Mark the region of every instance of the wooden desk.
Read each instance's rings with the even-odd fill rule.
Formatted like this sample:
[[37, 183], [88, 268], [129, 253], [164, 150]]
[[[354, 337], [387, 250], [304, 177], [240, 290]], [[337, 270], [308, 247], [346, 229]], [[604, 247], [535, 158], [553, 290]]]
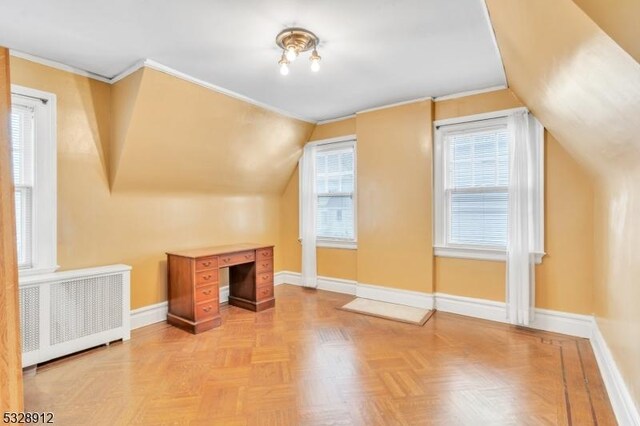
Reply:
[[229, 267], [229, 304], [254, 311], [261, 311], [275, 306], [273, 283], [273, 246], [254, 244], [238, 244], [185, 251], [167, 252], [168, 262], [168, 295], [169, 312], [166, 320], [171, 324], [196, 334], [218, 326], [222, 323], [219, 312], [219, 268]]

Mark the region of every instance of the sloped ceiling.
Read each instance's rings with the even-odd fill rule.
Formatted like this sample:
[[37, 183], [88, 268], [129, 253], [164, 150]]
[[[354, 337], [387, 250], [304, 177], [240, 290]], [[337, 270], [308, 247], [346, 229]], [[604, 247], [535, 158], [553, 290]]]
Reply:
[[112, 122], [111, 185], [114, 191], [177, 192], [209, 192], [235, 194], [262, 193], [281, 194], [294, 169], [302, 149], [313, 128], [312, 124], [281, 115], [152, 69], [144, 68], [114, 84]]
[[577, 5], [604, 31], [635, 59], [638, 62], [640, 62], [640, 1], [636, 0], [573, 0]]
[[592, 170], [602, 176], [621, 173], [640, 166], [640, 65], [596, 24], [572, 0], [486, 0], [506, 71], [509, 86], [568, 150]]

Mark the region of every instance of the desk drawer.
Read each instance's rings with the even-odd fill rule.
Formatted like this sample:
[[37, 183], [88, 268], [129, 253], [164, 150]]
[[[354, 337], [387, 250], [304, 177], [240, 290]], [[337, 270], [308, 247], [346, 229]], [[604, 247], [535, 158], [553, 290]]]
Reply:
[[209, 256], [211, 257], [197, 258], [196, 261], [196, 268], [195, 266], [196, 271], [208, 270], [209, 269], [214, 269], [218, 267], [218, 257], [216, 256]]
[[270, 272], [273, 271], [273, 261], [272, 259], [262, 260], [258, 258], [256, 261], [256, 270], [258, 274], [266, 272]]
[[219, 273], [217, 269], [213, 270], [198, 272], [196, 274], [196, 286], [206, 285], [211, 284], [218, 283], [219, 279]]
[[196, 321], [204, 319], [210, 318], [218, 314], [218, 303], [217, 299], [212, 301], [205, 302], [196, 305], [196, 310], [195, 315]]
[[218, 301], [219, 297], [219, 292], [217, 283], [212, 285], [209, 285], [197, 287], [195, 291], [195, 298], [197, 304], [204, 301], [214, 300]]
[[256, 293], [257, 302], [258, 301], [260, 301], [272, 298], [274, 293], [274, 289], [273, 285], [270, 285], [266, 286], [257, 288]]
[[273, 248], [269, 247], [270, 248], [264, 248], [256, 250], [256, 255], [258, 260], [265, 259], [272, 259], [273, 257]]
[[256, 286], [259, 287], [263, 286], [267, 284], [272, 284], [273, 282], [273, 273], [271, 272], [265, 272], [267, 273], [262, 273], [256, 274]]
[[233, 265], [246, 263], [251, 262], [255, 260], [255, 253], [252, 249], [252, 251], [241, 252], [227, 255], [220, 256], [219, 261], [219, 267], [225, 267]]

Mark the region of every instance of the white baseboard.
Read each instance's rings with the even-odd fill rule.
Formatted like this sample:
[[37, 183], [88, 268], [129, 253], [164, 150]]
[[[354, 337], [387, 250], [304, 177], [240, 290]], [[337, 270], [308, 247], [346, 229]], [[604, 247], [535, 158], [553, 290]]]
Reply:
[[[157, 323], [166, 321], [168, 310], [168, 302], [166, 301], [132, 310], [130, 320], [131, 330]], [[220, 303], [224, 303], [228, 302], [229, 290], [229, 286], [219, 288], [219, 299]]]
[[156, 304], [147, 306], [133, 310], [131, 310], [131, 328], [132, 330], [156, 323], [166, 321], [168, 310], [168, 303], [167, 301]]
[[[339, 293], [355, 295], [357, 282], [350, 280], [319, 276], [318, 277], [318, 289]], [[301, 274], [297, 272], [285, 271], [274, 273], [274, 285], [289, 284], [299, 286], [303, 285], [302, 284]]]
[[301, 286], [301, 274], [297, 272], [285, 271], [281, 271], [274, 274], [274, 284], [275, 286], [283, 284], [288, 284]]
[[385, 287], [375, 285], [358, 283], [356, 289], [356, 296], [358, 297], [414, 307], [425, 309], [433, 309], [434, 305], [434, 298], [433, 294]]
[[[441, 293], [436, 293], [436, 310], [499, 322], [507, 323], [506, 304], [501, 302], [452, 295]], [[583, 315], [545, 309], [536, 308], [534, 321], [530, 324], [529, 328], [585, 338], [591, 338], [593, 325], [593, 317], [589, 315]]]
[[[357, 283], [356, 281], [320, 276], [318, 278], [318, 289], [340, 293], [353, 295], [364, 298], [429, 309], [433, 309], [433, 295], [429, 293], [425, 293], [379, 286]], [[282, 271], [275, 274], [274, 280], [276, 285], [287, 284], [301, 286], [301, 274], [297, 272], [286, 271]]]
[[534, 320], [530, 327], [531, 328], [590, 339], [593, 332], [593, 315], [584, 315], [544, 309], [536, 308]]
[[619, 425], [640, 426], [640, 413], [638, 408], [635, 404], [606, 342], [598, 327], [597, 321], [593, 320], [593, 334], [591, 338], [591, 344], [610, 400]]
[[335, 278], [323, 277], [318, 277], [318, 289], [339, 293], [354, 295], [356, 294], [356, 289], [357, 285], [356, 281]]
[[506, 313], [506, 306], [504, 302], [499, 302], [488, 300], [451, 295], [442, 293], [436, 293], [435, 296], [436, 309], [440, 311], [446, 312], [488, 320], [500, 322], [507, 322]]

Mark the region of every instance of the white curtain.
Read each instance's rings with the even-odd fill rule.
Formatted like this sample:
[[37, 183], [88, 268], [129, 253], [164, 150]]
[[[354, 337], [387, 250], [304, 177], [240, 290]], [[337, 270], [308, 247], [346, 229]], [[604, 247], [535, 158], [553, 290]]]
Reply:
[[539, 129], [537, 122], [526, 110], [518, 110], [509, 115], [508, 126], [510, 134], [509, 155], [509, 173], [508, 243], [507, 252], [507, 296], [508, 318], [511, 323], [526, 326], [533, 322], [535, 298], [535, 279], [536, 223], [534, 211], [536, 205], [538, 170], [538, 156], [540, 139], [538, 135]]
[[315, 146], [306, 145], [300, 164], [301, 180], [300, 178], [301, 216], [300, 220], [302, 245], [302, 286], [317, 288], [316, 235], [316, 206], [317, 200], [315, 178]]

